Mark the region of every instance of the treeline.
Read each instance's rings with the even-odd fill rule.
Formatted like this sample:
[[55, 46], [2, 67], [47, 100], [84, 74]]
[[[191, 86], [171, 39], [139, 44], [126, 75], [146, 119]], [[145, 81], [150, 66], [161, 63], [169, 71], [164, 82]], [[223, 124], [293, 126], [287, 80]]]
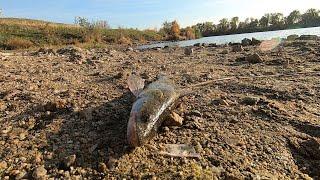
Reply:
[[320, 11], [316, 9], [308, 9], [303, 15], [300, 11], [296, 10], [292, 11], [289, 15], [285, 17], [282, 13], [270, 13], [266, 14], [259, 19], [255, 18], [248, 18], [244, 21], [240, 21], [238, 17], [234, 17], [230, 19], [224, 18], [220, 20], [218, 24], [214, 24], [213, 22], [209, 22], [199, 23], [190, 27], [178, 30], [179, 25], [177, 21], [171, 23], [165, 22], [159, 32], [161, 34], [168, 40], [187, 39], [191, 39], [211, 36], [222, 35], [235, 34], [246, 33], [267, 31], [289, 29], [300, 28], [313, 27], [320, 26]]

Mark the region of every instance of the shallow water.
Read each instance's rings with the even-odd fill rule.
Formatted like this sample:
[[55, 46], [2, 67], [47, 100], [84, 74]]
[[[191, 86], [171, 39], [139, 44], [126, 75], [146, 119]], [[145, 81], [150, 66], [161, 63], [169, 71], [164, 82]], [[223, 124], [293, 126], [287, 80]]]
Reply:
[[232, 35], [216, 36], [200, 38], [200, 39], [182, 41], [174, 42], [165, 42], [147, 45], [140, 46], [139, 49], [170, 46], [181, 46], [179, 47], [191, 46], [197, 43], [205, 43], [210, 44], [208, 43], [225, 44], [231, 42], [241, 42], [241, 40], [245, 38], [249, 38], [251, 39], [253, 37], [260, 40], [266, 40], [274, 38], [285, 38], [290, 35], [294, 34], [301, 35], [319, 35], [320, 37], [320, 27], [316, 27], [312, 28], [303, 28], [299, 29], [283, 30], [276, 31], [260, 32], [253, 33], [237, 34]]

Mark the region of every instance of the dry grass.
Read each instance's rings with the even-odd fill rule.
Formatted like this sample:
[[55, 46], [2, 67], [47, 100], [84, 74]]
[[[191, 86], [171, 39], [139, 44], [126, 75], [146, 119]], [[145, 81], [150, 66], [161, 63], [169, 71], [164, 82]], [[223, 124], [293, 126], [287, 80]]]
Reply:
[[31, 46], [37, 47], [48, 46], [54, 46], [89, 43], [90, 44], [114, 44], [131, 45], [134, 43], [144, 43], [147, 41], [157, 41], [162, 40], [162, 36], [158, 32], [149, 30], [142, 31], [135, 29], [112, 29], [90, 28], [86, 28], [75, 25], [62, 24], [36, 20], [9, 18], [0, 18], [0, 48], [5, 49], [17, 49], [28, 48]]
[[31, 40], [19, 38], [18, 37], [14, 37], [14, 38], [9, 39], [4, 43], [5, 49], [9, 50], [20, 49], [24, 49], [32, 47], [35, 44], [30, 41]]

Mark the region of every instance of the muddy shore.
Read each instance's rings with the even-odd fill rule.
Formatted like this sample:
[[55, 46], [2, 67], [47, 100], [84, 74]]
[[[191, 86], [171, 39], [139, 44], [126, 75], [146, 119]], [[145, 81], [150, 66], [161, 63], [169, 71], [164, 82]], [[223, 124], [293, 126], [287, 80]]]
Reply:
[[[112, 48], [96, 50], [87, 50], [75, 48], [66, 48], [58, 50], [42, 49], [38, 51], [7, 52], [0, 55], [0, 179], [69, 179], [174, 179], [320, 179], [320, 173], [320, 76], [315, 73], [308, 73], [295, 76], [271, 76], [278, 74], [289, 74], [311, 72], [320, 72], [320, 41], [308, 40], [298, 40], [283, 42], [283, 48], [265, 52], [258, 52], [256, 46], [244, 46], [239, 49], [229, 46], [207, 47], [194, 47], [189, 53], [183, 48], [171, 48], [147, 50]], [[152, 82], [158, 74], [165, 73], [182, 87], [223, 77], [240, 76], [252, 77], [266, 75], [271, 77], [259, 78], [235, 79], [227, 81], [219, 81], [197, 89], [191, 94], [180, 99], [176, 112], [184, 119], [182, 127], [162, 127], [157, 136], [144, 146], [134, 149], [129, 148], [126, 141], [127, 122], [134, 98], [129, 91], [126, 84], [127, 76], [134, 71], [148, 82]], [[158, 154], [165, 144], [188, 144], [194, 147], [200, 158], [175, 158]], [[251, 62], [249, 57], [257, 52], [260, 60]]]

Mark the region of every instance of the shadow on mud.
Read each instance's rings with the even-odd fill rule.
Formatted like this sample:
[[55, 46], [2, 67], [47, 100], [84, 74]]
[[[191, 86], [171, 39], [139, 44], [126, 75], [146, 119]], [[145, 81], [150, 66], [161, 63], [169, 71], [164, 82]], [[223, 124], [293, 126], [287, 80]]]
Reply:
[[292, 138], [290, 139], [289, 140], [289, 147], [291, 151], [291, 153], [294, 159], [296, 164], [301, 172], [307, 174], [314, 179], [319, 179], [320, 177], [320, 170], [319, 172], [320, 166], [320, 151], [319, 146], [320, 148], [319, 140], [313, 139], [315, 138], [305, 140], [296, 138]]
[[100, 106], [87, 109], [77, 113], [72, 113], [72, 115], [67, 118], [61, 127], [58, 134], [49, 134], [47, 138], [49, 143], [53, 149], [51, 149], [55, 152], [56, 158], [54, 164], [58, 165], [58, 168], [66, 168], [61, 165], [61, 159], [69, 155], [76, 155], [76, 159], [75, 166], [87, 167], [96, 169], [100, 161], [107, 164], [110, 158], [117, 159], [130, 151], [127, 145], [126, 138], [127, 122], [129, 117], [132, 103], [134, 99], [131, 94], [128, 92], [121, 96], [105, 103]]
[[46, 143], [37, 149], [44, 154], [51, 151], [53, 155], [50, 159], [45, 159], [45, 166], [49, 169], [54, 169], [54, 168], [66, 170], [70, 168], [65, 166], [64, 158], [72, 155], [76, 155], [76, 161], [71, 165], [77, 167], [97, 169], [99, 163], [102, 162], [108, 164], [109, 158], [116, 159], [131, 151], [127, 144], [126, 135], [127, 123], [134, 98], [128, 91], [121, 96], [113, 99], [99, 106], [86, 109], [79, 112], [75, 111], [72, 106], [62, 109], [53, 108], [51, 112], [44, 108], [29, 108], [29, 110], [13, 118], [18, 120], [26, 116], [36, 116], [36, 122], [34, 127], [28, 132], [34, 134], [46, 134]]

